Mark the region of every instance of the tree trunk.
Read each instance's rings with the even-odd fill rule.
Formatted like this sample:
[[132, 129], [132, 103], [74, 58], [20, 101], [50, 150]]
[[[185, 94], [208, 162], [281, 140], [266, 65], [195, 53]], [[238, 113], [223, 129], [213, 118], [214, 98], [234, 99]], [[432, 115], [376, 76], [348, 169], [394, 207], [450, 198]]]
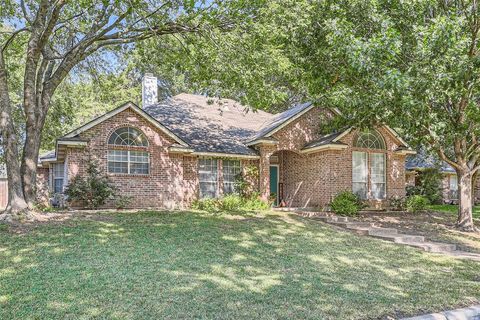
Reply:
[[458, 212], [457, 227], [462, 229], [466, 231], [474, 231], [475, 229], [473, 221], [472, 212], [473, 207], [472, 202], [472, 173], [468, 170], [457, 170], [457, 174], [459, 179], [459, 205]]
[[24, 197], [20, 169], [18, 151], [18, 140], [13, 123], [11, 103], [8, 90], [7, 76], [2, 53], [0, 51], [0, 106], [1, 110], [0, 121], [0, 126], [4, 151], [4, 156], [6, 164], [8, 183], [8, 203], [5, 212], [1, 217], [0, 220], [7, 219], [17, 216], [19, 217], [27, 213], [28, 206]]
[[33, 209], [36, 199], [36, 178], [37, 164], [41, 140], [39, 130], [29, 130], [26, 135], [26, 142], [24, 147], [21, 167], [21, 171], [23, 187], [25, 199], [29, 207]]

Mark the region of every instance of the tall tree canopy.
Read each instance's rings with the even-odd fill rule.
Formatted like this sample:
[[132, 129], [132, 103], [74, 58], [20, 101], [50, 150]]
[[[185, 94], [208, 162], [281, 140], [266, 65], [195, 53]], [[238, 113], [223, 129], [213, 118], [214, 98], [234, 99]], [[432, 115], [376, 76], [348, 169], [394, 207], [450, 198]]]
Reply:
[[[5, 214], [14, 215], [25, 213], [34, 206], [36, 170], [42, 133], [55, 92], [72, 70], [88, 58], [116, 48], [132, 48], [136, 42], [155, 37], [180, 34], [205, 32], [210, 28], [228, 29], [238, 20], [240, 15], [252, 16], [250, 12], [241, 11], [249, 8], [244, 1], [218, 1], [214, 0], [202, 1], [179, 0], [159, 1], [95, 1], [91, 0], [79, 1], [57, 0], [1, 0], [0, 5], [0, 103], [1, 109], [0, 124], [5, 160], [7, 167], [9, 191], [9, 203]], [[19, 81], [21, 85], [21, 92], [13, 93], [10, 88], [15, 88]], [[19, 109], [16, 104], [15, 97], [20, 98]], [[11, 72], [16, 69], [20, 68], [21, 72]], [[18, 57], [12, 60], [13, 54]]]
[[[476, 1], [419, 0], [415, 1], [387, 0], [342, 0], [338, 1], [272, 0], [260, 7], [254, 23], [245, 28], [236, 28], [226, 36], [211, 32], [210, 38], [195, 39], [188, 36], [182, 36], [182, 45], [177, 52], [189, 52], [189, 57], [176, 67], [192, 82], [210, 93], [235, 97], [251, 105], [264, 108], [274, 105], [284, 106], [293, 100], [308, 99], [324, 106], [341, 109], [343, 116], [339, 121], [344, 125], [369, 126], [378, 123], [385, 123], [399, 129], [415, 145], [422, 145], [432, 150], [456, 170], [459, 178], [460, 198], [458, 226], [470, 230], [474, 229], [472, 217], [472, 178], [479, 168], [480, 148], [480, 89], [478, 85], [480, 66], [478, 33], [480, 28], [479, 9]], [[138, 48], [138, 59], [147, 56], [150, 64], [156, 60], [148, 50], [161, 48], [153, 38], [149, 44]]]

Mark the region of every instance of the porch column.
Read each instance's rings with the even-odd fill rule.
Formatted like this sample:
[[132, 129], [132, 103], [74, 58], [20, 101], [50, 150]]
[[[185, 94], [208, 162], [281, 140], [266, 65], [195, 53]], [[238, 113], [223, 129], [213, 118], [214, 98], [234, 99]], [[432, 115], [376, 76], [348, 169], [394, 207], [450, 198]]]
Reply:
[[260, 154], [259, 177], [259, 186], [261, 198], [264, 200], [268, 200], [270, 193], [270, 157], [276, 150], [276, 146], [266, 145], [261, 145], [258, 149]]

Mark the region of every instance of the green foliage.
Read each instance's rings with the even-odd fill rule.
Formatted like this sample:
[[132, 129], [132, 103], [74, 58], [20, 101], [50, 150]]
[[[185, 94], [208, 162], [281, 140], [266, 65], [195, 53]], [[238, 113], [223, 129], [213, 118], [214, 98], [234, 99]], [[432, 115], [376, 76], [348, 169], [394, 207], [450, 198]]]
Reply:
[[201, 210], [211, 212], [217, 212], [224, 211], [228, 212], [243, 211], [247, 211], [266, 210], [270, 208], [270, 205], [259, 197], [258, 193], [257, 193], [247, 198], [234, 194], [227, 195], [221, 198], [216, 199], [212, 198], [208, 198], [202, 199], [197, 200], [192, 203], [192, 208], [197, 210]]
[[408, 212], [415, 213], [422, 211], [425, 211], [430, 203], [428, 199], [424, 196], [420, 195], [413, 195], [409, 197], [408, 196], [406, 203], [406, 207]]
[[115, 204], [117, 209], [124, 209], [129, 206], [132, 202], [133, 201], [133, 197], [131, 196], [117, 196], [115, 200]]
[[255, 182], [258, 181], [259, 175], [259, 170], [257, 166], [253, 165], [246, 165], [243, 169], [242, 173], [236, 177], [236, 183], [235, 188], [240, 195], [244, 198], [251, 198], [256, 196], [255, 186]]
[[393, 196], [388, 200], [390, 209], [396, 211], [401, 211], [405, 210], [406, 206], [406, 198], [404, 197]]
[[87, 162], [86, 178], [80, 175], [76, 175], [69, 184], [65, 192], [69, 199], [69, 201], [79, 201], [85, 204], [88, 209], [95, 209], [106, 203], [106, 200], [115, 196], [115, 189], [112, 185], [108, 176], [102, 174], [99, 169], [98, 162], [90, 157]]
[[431, 204], [440, 204], [442, 199], [441, 190], [441, 183], [442, 175], [438, 168], [428, 168], [419, 172], [417, 178], [417, 186], [411, 186], [407, 187], [407, 195], [421, 195], [427, 198]]
[[336, 195], [332, 201], [330, 205], [333, 212], [340, 215], [353, 216], [358, 214], [359, 210], [363, 208], [363, 205], [361, 201], [358, 196], [353, 193], [349, 191], [343, 191]]

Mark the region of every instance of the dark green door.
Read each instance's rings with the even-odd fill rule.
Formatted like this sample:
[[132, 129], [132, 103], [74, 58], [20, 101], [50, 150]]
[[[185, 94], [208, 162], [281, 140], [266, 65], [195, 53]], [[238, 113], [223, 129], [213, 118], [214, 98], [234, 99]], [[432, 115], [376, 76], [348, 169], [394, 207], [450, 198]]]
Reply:
[[270, 195], [275, 197], [274, 204], [274, 205], [278, 205], [278, 166], [270, 166]]

